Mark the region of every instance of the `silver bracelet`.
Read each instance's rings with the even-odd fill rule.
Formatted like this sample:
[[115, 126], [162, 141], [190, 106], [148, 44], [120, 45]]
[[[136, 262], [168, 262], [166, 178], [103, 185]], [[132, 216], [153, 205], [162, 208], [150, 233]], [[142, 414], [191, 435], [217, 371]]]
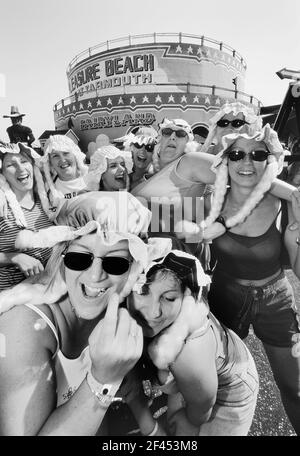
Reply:
[[89, 387], [91, 391], [97, 399], [101, 405], [107, 407], [114, 401], [114, 397], [116, 393], [120, 386], [120, 384], [102, 384], [96, 380], [92, 374], [90, 368], [86, 375], [86, 380]]

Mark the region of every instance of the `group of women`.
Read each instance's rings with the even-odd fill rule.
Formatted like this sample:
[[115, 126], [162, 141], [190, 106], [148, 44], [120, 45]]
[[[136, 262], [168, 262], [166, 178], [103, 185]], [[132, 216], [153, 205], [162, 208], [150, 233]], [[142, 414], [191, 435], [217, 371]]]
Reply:
[[[282, 168], [284, 152], [275, 132], [246, 106], [235, 103], [224, 107], [211, 120], [210, 132], [202, 150], [196, 150], [191, 127], [182, 119], [164, 119], [157, 135], [153, 129], [144, 127], [126, 138], [125, 151], [107, 144], [93, 153], [88, 170], [78, 147], [58, 135], [49, 139], [42, 158], [35, 157], [32, 150], [21, 145], [1, 147], [1, 191], [6, 202], [0, 222], [1, 272], [6, 275], [0, 296], [0, 332], [5, 338], [6, 354], [0, 361], [0, 434], [5, 435], [114, 435], [120, 432], [110, 414], [119, 415], [125, 411], [117, 406], [121, 401], [142, 435], [210, 436], [219, 435], [247, 435], [254, 415], [259, 385], [258, 376], [252, 356], [242, 339], [247, 336], [250, 324], [263, 343], [287, 414], [296, 432], [300, 435], [300, 318], [291, 287], [282, 271], [287, 257], [295, 274], [300, 278], [300, 194], [294, 187], [276, 179]], [[149, 208], [153, 211], [153, 197], [158, 205], [179, 204], [184, 210], [180, 234], [174, 225], [166, 230], [166, 221], [160, 220], [159, 229], [153, 232]], [[184, 208], [187, 196], [194, 201], [205, 196], [205, 220], [199, 225], [196, 219], [197, 203]], [[163, 397], [165, 406], [154, 415], [150, 405], [154, 397]], [[198, 234], [194, 245], [185, 242], [185, 230]], [[206, 264], [201, 264], [198, 257], [199, 246], [204, 246]], [[203, 270], [210, 266], [212, 278]]]

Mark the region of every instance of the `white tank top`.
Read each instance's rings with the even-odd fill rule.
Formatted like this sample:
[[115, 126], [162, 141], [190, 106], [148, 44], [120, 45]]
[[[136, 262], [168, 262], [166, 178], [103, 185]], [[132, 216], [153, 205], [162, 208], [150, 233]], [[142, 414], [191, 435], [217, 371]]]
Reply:
[[57, 349], [53, 356], [55, 367], [57, 387], [57, 407], [68, 401], [83, 381], [91, 364], [91, 359], [90, 359], [88, 346], [83, 350], [78, 358], [72, 359], [67, 358], [60, 349], [59, 344], [59, 340], [57, 330], [54, 325], [45, 313], [38, 307], [31, 304], [24, 304], [29, 308], [39, 315], [47, 324], [55, 336], [57, 343]]

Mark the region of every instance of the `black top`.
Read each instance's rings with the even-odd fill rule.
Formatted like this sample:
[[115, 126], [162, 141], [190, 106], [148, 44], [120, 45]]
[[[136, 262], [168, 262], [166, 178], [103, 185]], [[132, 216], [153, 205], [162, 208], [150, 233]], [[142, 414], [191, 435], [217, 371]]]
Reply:
[[15, 124], [17, 125], [12, 125], [6, 129], [9, 136], [10, 142], [13, 143], [17, 143], [19, 142], [26, 143], [30, 146], [35, 139], [31, 129], [28, 127], [21, 124]]

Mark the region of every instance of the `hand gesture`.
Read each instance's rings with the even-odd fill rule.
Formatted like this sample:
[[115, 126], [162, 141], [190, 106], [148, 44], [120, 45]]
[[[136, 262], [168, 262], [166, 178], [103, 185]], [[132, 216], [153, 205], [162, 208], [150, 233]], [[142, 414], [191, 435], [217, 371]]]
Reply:
[[143, 338], [142, 329], [130, 315], [126, 309], [119, 309], [119, 297], [116, 293], [112, 293], [107, 307], [105, 316], [97, 325], [89, 337], [89, 343], [90, 355], [92, 362], [92, 375], [101, 383], [113, 384], [120, 383], [124, 377], [133, 367], [142, 354], [143, 346]]
[[27, 254], [19, 252], [12, 256], [12, 263], [15, 264], [26, 277], [34, 276], [40, 273], [44, 270], [44, 268], [41, 262], [35, 258]]

